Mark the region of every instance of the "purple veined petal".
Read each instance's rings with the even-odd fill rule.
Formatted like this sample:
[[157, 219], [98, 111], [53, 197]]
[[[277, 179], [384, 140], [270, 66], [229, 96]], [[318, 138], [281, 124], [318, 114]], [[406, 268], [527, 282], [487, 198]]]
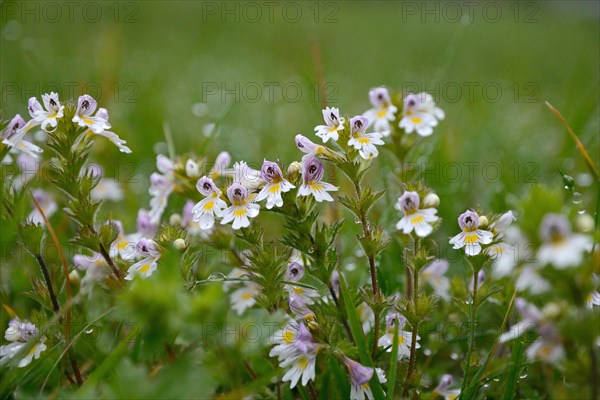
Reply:
[[60, 110], [60, 104], [58, 96], [58, 94], [54, 92], [49, 93], [51, 94], [46, 94], [42, 95], [42, 99], [45, 107], [48, 112], [56, 112]]
[[174, 167], [173, 161], [168, 158], [167, 156], [161, 154], [157, 156], [156, 162], [157, 168], [161, 173], [166, 174], [173, 171]]
[[156, 258], [161, 254], [158, 250], [154, 241], [150, 239], [145, 238], [141, 238], [136, 245], [136, 252], [144, 257], [149, 257]]
[[140, 233], [145, 236], [154, 236], [158, 227], [157, 223], [153, 222], [151, 215], [149, 211], [145, 209], [140, 209], [138, 212], [136, 224], [137, 230]]
[[36, 97], [31, 97], [28, 102], [28, 110], [32, 118], [36, 118], [39, 114], [39, 113], [43, 113], [44, 111], [41, 104], [39, 102]]
[[[78, 104], [76, 114], [76, 116], [87, 117], [91, 116], [97, 108], [97, 103], [95, 99], [89, 95], [85, 94], [78, 98]], [[105, 118], [108, 119], [108, 114]], [[100, 109], [98, 113], [100, 115]]]
[[369, 120], [365, 117], [363, 116], [356, 116], [350, 119], [351, 136], [360, 136], [360, 135], [364, 134], [369, 124]]
[[448, 269], [449, 265], [448, 261], [443, 259], [436, 259], [431, 263], [427, 266], [422, 269], [421, 272], [423, 274], [427, 274], [430, 276], [443, 276]]
[[439, 393], [443, 393], [451, 386], [453, 382], [453, 378], [452, 375], [448, 374], [444, 374], [441, 378], [439, 383], [435, 389], [435, 392]]
[[264, 161], [260, 173], [261, 179], [268, 183], [271, 183], [279, 181], [284, 177], [281, 170], [277, 163], [265, 160]]
[[344, 361], [348, 369], [353, 383], [358, 386], [362, 386], [370, 381], [374, 373], [374, 369], [370, 367], [367, 367], [361, 364], [346, 357], [344, 357]]
[[459, 227], [463, 230], [474, 230], [478, 228], [480, 223], [479, 217], [477, 213], [471, 210], [467, 210], [458, 217], [458, 221]]
[[412, 213], [418, 209], [420, 204], [420, 200], [419, 196], [417, 192], [410, 191], [406, 191], [398, 198], [398, 203], [403, 212], [407, 215]]
[[206, 176], [204, 176], [198, 180], [196, 186], [197, 190], [203, 195], [205, 196], [209, 196], [216, 192], [218, 192], [218, 189], [214, 183], [212, 179]]
[[234, 182], [227, 190], [227, 195], [229, 199], [232, 204], [237, 205], [241, 204], [245, 202], [248, 196], [248, 189], [244, 186], [238, 182]]
[[11, 120], [5, 129], [2, 133], [2, 138], [5, 139], [9, 139], [15, 135], [18, 131], [19, 129], [23, 128], [26, 124], [26, 123], [22, 117], [18, 114], [16, 114]]
[[405, 317], [402, 314], [398, 313], [391, 313], [386, 316], [386, 326], [387, 330], [393, 332], [395, 324], [398, 323], [398, 327], [399, 333], [403, 328], [404, 326], [407, 321]]
[[326, 107], [326, 109], [322, 110], [322, 112], [324, 120], [329, 127], [333, 127], [339, 125], [340, 121], [339, 114], [339, 109], [334, 107], [330, 108], [331, 107]]
[[300, 262], [296, 261], [293, 261], [288, 264], [286, 273], [285, 278], [285, 280], [293, 282], [296, 282], [303, 278], [304, 272], [304, 267]]
[[387, 105], [391, 103], [389, 93], [387, 88], [383, 87], [378, 87], [373, 89], [369, 93], [369, 98], [372, 105], [376, 107], [382, 107]]
[[298, 149], [307, 154], [312, 153], [316, 151], [318, 147], [318, 145], [311, 141], [311, 140], [300, 134], [297, 134], [295, 138], [295, 142]]
[[302, 172], [304, 183], [308, 183], [312, 181], [317, 182], [321, 180], [324, 174], [324, 167], [321, 161], [317, 157], [311, 156], [304, 161], [303, 164]]

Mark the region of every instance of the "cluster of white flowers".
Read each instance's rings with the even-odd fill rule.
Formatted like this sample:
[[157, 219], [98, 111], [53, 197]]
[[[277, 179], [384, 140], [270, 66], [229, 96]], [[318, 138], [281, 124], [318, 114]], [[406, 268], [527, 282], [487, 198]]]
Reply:
[[[38, 331], [34, 324], [27, 321], [22, 321], [17, 318], [13, 318], [9, 323], [8, 327], [5, 332], [4, 338], [11, 343], [6, 345], [0, 346], [0, 367], [9, 362], [14, 358], [18, 356], [22, 356], [17, 365], [20, 368], [25, 367], [31, 363], [33, 359], [38, 359], [43, 351], [47, 349], [45, 343], [46, 339], [43, 335], [40, 339]], [[26, 353], [23, 351], [27, 349]]]

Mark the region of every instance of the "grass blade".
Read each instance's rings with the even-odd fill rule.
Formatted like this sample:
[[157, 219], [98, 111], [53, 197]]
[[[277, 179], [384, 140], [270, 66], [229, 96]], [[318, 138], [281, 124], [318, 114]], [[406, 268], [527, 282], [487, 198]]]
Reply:
[[[343, 297], [348, 317], [348, 321], [359, 353], [360, 362], [365, 366], [374, 367], [373, 363], [370, 356], [366, 341], [359, 318], [357, 314], [353, 299], [350, 295], [347, 285], [343, 276], [340, 272], [340, 290]], [[369, 383], [375, 399], [379, 400], [383, 400], [385, 396], [376, 373], [374, 373], [373, 378]]]
[[518, 375], [520, 369], [524, 346], [522, 340], [515, 340], [515, 346], [513, 347], [512, 360], [512, 364], [508, 376], [506, 389], [502, 398], [504, 400], [510, 400], [514, 399], [518, 381], [519, 377]]
[[391, 355], [390, 360], [390, 364], [388, 372], [388, 385], [387, 400], [393, 400], [394, 398], [395, 385], [397, 373], [398, 359], [398, 324], [395, 324], [393, 342]]

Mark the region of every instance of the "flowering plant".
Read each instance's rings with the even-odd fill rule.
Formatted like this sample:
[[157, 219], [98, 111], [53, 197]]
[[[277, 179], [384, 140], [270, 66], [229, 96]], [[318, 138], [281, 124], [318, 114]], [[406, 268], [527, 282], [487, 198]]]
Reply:
[[[560, 189], [533, 187], [508, 210], [486, 211], [471, 203], [457, 205], [459, 234], [437, 215], [443, 197], [423, 180], [411, 179], [405, 171], [406, 162], [419, 156], [419, 143], [443, 128], [444, 113], [428, 93], [401, 94], [380, 86], [368, 93], [372, 109], [355, 115], [331, 106], [322, 110], [323, 125], [316, 119], [315, 138], [296, 134], [297, 160], [264, 159], [257, 169], [223, 151], [215, 157], [195, 153], [159, 155], [148, 185], [149, 205], [137, 204], [135, 228], [127, 226], [126, 210], [104, 211], [102, 204], [123, 202], [123, 188], [105, 183], [102, 168], [91, 164], [96, 140], [109, 139], [126, 158], [132, 151], [111, 128], [107, 111], [86, 93], [75, 102], [61, 102], [56, 92], [28, 100], [29, 122], [18, 116], [2, 123], [2, 163], [3, 200], [2, 221], [10, 238], [29, 254], [23, 262], [38, 265], [24, 284], [12, 267], [1, 267], [5, 281], [4, 310], [9, 317], [0, 356], [3, 394], [25, 387], [28, 394], [128, 397], [127, 376], [150, 380], [142, 394], [175, 397], [340, 398], [365, 399], [436, 397], [468, 399], [499, 395], [536, 397], [546, 392], [597, 395], [599, 319], [597, 220], [562, 204]], [[546, 388], [528, 383], [527, 375], [548, 376], [569, 371], [569, 385], [563, 388], [548, 379]], [[386, 189], [370, 172], [380, 161], [393, 166]], [[226, 326], [234, 321], [244, 326], [230, 338]], [[36, 145], [32, 133], [41, 129], [43, 135]], [[568, 194], [575, 192], [572, 182], [565, 176]], [[465, 326], [450, 340], [447, 331]], [[461, 261], [453, 260], [453, 274], [448, 259], [459, 253]], [[36, 179], [25, 177], [33, 165]], [[171, 387], [173, 378], [187, 384]], [[27, 307], [18, 298], [28, 296]], [[429, 368], [435, 362], [444, 368]]]

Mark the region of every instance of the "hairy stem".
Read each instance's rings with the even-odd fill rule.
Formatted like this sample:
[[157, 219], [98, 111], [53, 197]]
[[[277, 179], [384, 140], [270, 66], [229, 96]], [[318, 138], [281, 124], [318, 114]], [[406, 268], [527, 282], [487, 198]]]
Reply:
[[[405, 381], [403, 396], [407, 398], [409, 390], [409, 383], [414, 372], [416, 357], [416, 346], [419, 323], [417, 322], [413, 324], [410, 353], [409, 364]], [[413, 269], [412, 274], [412, 302], [413, 312], [417, 314], [418, 300], [419, 278], [418, 272]], [[413, 251], [413, 257], [416, 257], [419, 250], [419, 239], [414, 236], [413, 241], [414, 246]], [[409, 278], [407, 282], [411, 282]]]
[[52, 304], [54, 312], [58, 312], [60, 308], [59, 304], [52, 285], [50, 278], [49, 272], [41, 255], [36, 255], [35, 258], [39, 265], [45, 280], [48, 292], [51, 299]]
[[117, 279], [117, 281], [121, 282], [122, 278], [122, 272], [116, 266], [112, 260], [109, 254], [104, 247], [103, 244], [100, 244], [100, 252], [102, 256], [105, 260], [111, 269], [113, 273]]

